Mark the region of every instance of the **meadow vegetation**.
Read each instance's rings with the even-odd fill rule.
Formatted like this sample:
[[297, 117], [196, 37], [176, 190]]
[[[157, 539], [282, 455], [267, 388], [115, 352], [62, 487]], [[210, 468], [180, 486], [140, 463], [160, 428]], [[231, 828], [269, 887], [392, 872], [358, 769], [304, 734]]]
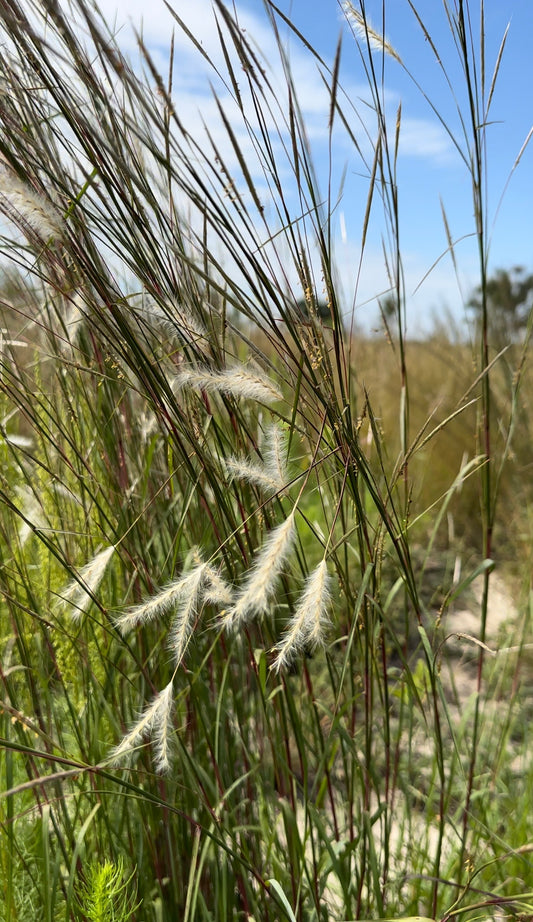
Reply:
[[[0, 206], [3, 212], [0, 485], [0, 919], [164, 922], [393, 919], [531, 919], [533, 912], [530, 596], [532, 519], [529, 317], [509, 343], [493, 345], [487, 235], [485, 138], [504, 45], [490, 73], [483, 50], [483, 7], [443, 1], [464, 84], [450, 89], [465, 102], [454, 141], [470, 178], [479, 251], [478, 317], [470, 339], [442, 325], [420, 343], [406, 339], [396, 167], [401, 116], [385, 111], [386, 77], [390, 65], [408, 67], [366, 19], [364, 6], [346, 6], [347, 40], [357, 50], [368, 85], [366, 146], [359, 147], [357, 110], [339, 85], [339, 59], [326, 63], [273, 4], [265, 7], [274, 36], [289, 27], [321, 73], [331, 101], [325, 132], [344, 131], [367, 183], [363, 247], [372, 210], [382, 208], [389, 239], [386, 328], [373, 337], [358, 334], [341, 296], [332, 249], [337, 190], [320, 189], [284, 42], [278, 45], [283, 94], [229, 5], [213, 3], [225, 65], [218, 126], [200, 143], [183, 123], [173, 96], [172, 69], [161, 75], [140, 38], [145, 74], [130, 64], [92, 3], [76, 0], [67, 14], [55, 0], [5, 0], [0, 8], [4, 52], [0, 61]], [[508, 590], [495, 633], [489, 619], [495, 574]], [[475, 630], [463, 631], [451, 617], [466, 608], [476, 616]], [[201, 38], [190, 34], [176, 11], [174, 20], [206, 64]], [[422, 14], [409, 2], [414, 27], [424, 30]], [[438, 38], [425, 33], [440, 68]]]

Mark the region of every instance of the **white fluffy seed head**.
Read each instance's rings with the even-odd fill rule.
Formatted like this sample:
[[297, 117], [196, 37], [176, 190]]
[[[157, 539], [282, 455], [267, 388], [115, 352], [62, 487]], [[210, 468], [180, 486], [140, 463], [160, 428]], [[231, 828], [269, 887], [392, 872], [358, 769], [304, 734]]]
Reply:
[[7, 167], [2, 167], [0, 171], [0, 203], [8, 217], [23, 229], [29, 227], [44, 240], [61, 237], [63, 233], [62, 217], [44, 197], [36, 193], [32, 188], [22, 181]]
[[224, 394], [244, 399], [251, 399], [263, 404], [270, 404], [283, 398], [280, 391], [267, 377], [257, 370], [250, 371], [246, 366], [237, 366], [220, 372], [214, 372], [207, 368], [198, 368], [185, 370], [179, 373], [173, 380], [173, 386], [178, 389], [189, 387], [210, 392]]
[[265, 468], [265, 473], [278, 483], [278, 489], [286, 485], [287, 481], [287, 461], [286, 454], [285, 435], [280, 426], [274, 424], [267, 429], [265, 442], [267, 446], [264, 454]]
[[155, 596], [131, 608], [114, 620], [115, 625], [123, 635], [140, 624], [146, 624], [162, 616], [175, 605], [181, 596], [183, 579], [180, 578], [167, 586]]
[[282, 485], [277, 478], [272, 476], [270, 472], [265, 468], [237, 458], [227, 458], [224, 463], [227, 472], [230, 478], [246, 482], [258, 487], [261, 490], [270, 492], [270, 493], [279, 491]]
[[207, 565], [203, 563], [196, 567], [183, 581], [183, 589], [178, 600], [176, 611], [171, 626], [168, 645], [172, 651], [176, 667], [181, 661], [187, 648], [198, 612], [200, 601], [201, 591]]
[[140, 624], [146, 624], [165, 615], [170, 610], [178, 606], [196, 584], [197, 579], [201, 579], [206, 565], [202, 563], [192, 570], [166, 586], [158, 594], [130, 609], [118, 617], [114, 619], [115, 626], [124, 634]]
[[88, 609], [100, 585], [111, 557], [115, 550], [115, 546], [109, 546], [100, 552], [78, 572], [78, 578], [71, 581], [61, 593], [60, 601], [63, 606], [69, 606], [69, 612], [73, 620], [78, 620]]
[[200, 322], [194, 317], [184, 305], [176, 303], [166, 305], [162, 307], [153, 297], [145, 294], [140, 305], [132, 305], [134, 312], [140, 316], [150, 329], [162, 331], [166, 335], [172, 338], [177, 337], [181, 340], [187, 342], [205, 339], [206, 331]]
[[213, 567], [206, 565], [205, 578], [203, 593], [203, 599], [206, 603], [218, 606], [226, 606], [232, 603], [233, 595], [233, 588], [221, 577], [219, 572]]
[[342, 6], [347, 19], [351, 25], [358, 40], [369, 46], [371, 50], [386, 54], [401, 63], [401, 58], [386, 38], [371, 26], [367, 17], [354, 7], [350, 0], [344, 0]]
[[295, 611], [280, 642], [276, 647], [277, 653], [271, 667], [275, 672], [287, 666], [301, 653], [304, 648], [311, 650], [324, 642], [325, 629], [328, 622], [328, 609], [331, 601], [330, 590], [330, 581], [326, 561], [322, 561], [309, 576]]
[[244, 481], [256, 486], [260, 489], [272, 493], [279, 493], [284, 490], [287, 484], [286, 453], [283, 433], [280, 427], [274, 424], [267, 429], [264, 436], [265, 445], [262, 449], [263, 460], [262, 464], [255, 463], [235, 457], [227, 458], [224, 463], [230, 478]]
[[16, 486], [16, 492], [21, 497], [23, 518], [21, 517], [18, 533], [21, 548], [33, 533], [35, 528], [39, 529], [47, 527], [46, 519], [42, 505], [38, 500], [34, 493], [28, 487]]
[[152, 737], [156, 771], [163, 773], [168, 770], [170, 763], [171, 739], [173, 711], [173, 681], [171, 680], [165, 688], [155, 696], [151, 703], [147, 706], [137, 721], [129, 730], [119, 745], [114, 748], [110, 755], [110, 764], [115, 765], [125, 762], [130, 763], [135, 751], [146, 738]]
[[276, 587], [277, 582], [282, 569], [295, 541], [296, 531], [294, 519], [295, 513], [293, 509], [288, 518], [271, 532], [257, 556], [252, 569], [248, 574], [243, 586], [232, 608], [225, 612], [221, 618], [221, 624], [227, 628], [236, 628], [254, 616], [262, 616], [267, 612]]

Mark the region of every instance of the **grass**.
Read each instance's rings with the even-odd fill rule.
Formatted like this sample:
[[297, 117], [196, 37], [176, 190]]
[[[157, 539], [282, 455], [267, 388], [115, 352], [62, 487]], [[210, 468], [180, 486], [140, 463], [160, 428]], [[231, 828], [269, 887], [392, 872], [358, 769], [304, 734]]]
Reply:
[[[4, 33], [0, 203], [7, 219], [1, 246], [6, 268], [2, 325], [12, 334], [1, 359], [2, 453], [0, 535], [2, 611], [0, 918], [173, 920], [429, 918], [526, 918], [532, 914], [528, 663], [531, 632], [528, 604], [500, 638], [489, 636], [489, 613], [495, 564], [527, 602], [530, 586], [529, 390], [528, 339], [495, 357], [490, 351], [484, 140], [492, 95], [468, 4], [444, 7], [463, 73], [461, 134], [452, 136], [471, 179], [479, 251], [480, 325], [474, 346], [437, 332], [423, 344], [406, 341], [395, 143], [383, 104], [387, 71], [362, 9], [349, 11], [372, 101], [371, 155], [362, 155], [355, 134], [357, 112], [341, 90], [337, 57], [331, 68], [306, 44], [329, 89], [331, 142], [335, 124], [351, 140], [369, 191], [362, 239], [380, 202], [388, 225], [392, 317], [383, 340], [354, 337], [336, 278], [331, 231], [337, 191], [320, 189], [291, 71], [279, 38], [285, 97], [272, 85], [252, 43], [222, 2], [214, 6], [226, 68], [224, 96], [216, 96], [224, 144], [211, 134], [211, 150], [189, 134], [173, 104], [172, 70], [163, 78], [140, 41], [148, 78], [133, 70], [96, 10], [81, 0], [68, 20], [53, 0], [29, 1], [22, 10], [5, 3], [0, 16]], [[481, 584], [477, 629], [466, 638], [446, 628], [450, 618]], [[285, 16], [267, 5], [274, 37]], [[199, 55], [207, 58], [198, 36], [188, 35]]]

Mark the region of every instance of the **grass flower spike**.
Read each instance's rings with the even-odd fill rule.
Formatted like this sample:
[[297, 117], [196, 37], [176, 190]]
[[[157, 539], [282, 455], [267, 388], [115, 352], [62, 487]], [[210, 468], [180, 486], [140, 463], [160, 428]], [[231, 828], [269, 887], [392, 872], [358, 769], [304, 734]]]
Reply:
[[46, 241], [52, 238], [60, 237], [63, 231], [60, 220], [60, 216], [52, 207], [49, 202], [20, 180], [3, 166], [0, 170], [0, 207], [10, 219], [23, 227], [28, 227]]
[[295, 612], [282, 639], [276, 648], [277, 655], [272, 665], [273, 671], [278, 671], [282, 668], [289, 665], [301, 653], [304, 648], [312, 650], [324, 642], [324, 630], [328, 622], [328, 609], [331, 599], [329, 587], [330, 579], [328, 574], [326, 561], [322, 560], [309, 577]]
[[159, 330], [171, 338], [177, 337], [184, 342], [205, 339], [206, 333], [200, 322], [189, 313], [182, 305], [170, 303], [163, 308], [150, 296], [146, 295], [140, 306], [134, 305], [133, 312], [137, 315], [155, 332]]
[[169, 769], [170, 745], [170, 737], [172, 729], [173, 705], [173, 681], [171, 680], [164, 689], [155, 696], [153, 700], [145, 709], [140, 718], [128, 732], [121, 742], [112, 752], [110, 758], [111, 764], [118, 764], [125, 759], [129, 761], [133, 755], [135, 750], [146, 738], [151, 737], [154, 745], [155, 766], [158, 773], [163, 773]]
[[285, 521], [272, 531], [258, 555], [252, 570], [248, 575], [234, 606], [221, 617], [222, 624], [229, 628], [236, 628], [251, 617], [263, 615], [267, 612], [276, 587], [277, 581], [286, 560], [292, 548], [296, 534], [294, 519], [295, 513], [294, 509]]
[[205, 571], [205, 577], [202, 595], [203, 600], [207, 603], [218, 606], [226, 606], [231, 603], [233, 596], [233, 591], [231, 586], [221, 577], [219, 573], [214, 567], [207, 565]]
[[263, 491], [280, 492], [286, 486], [287, 480], [284, 439], [282, 431], [279, 426], [273, 425], [268, 428], [265, 437], [266, 447], [264, 451], [264, 462], [261, 466], [239, 458], [230, 457], [225, 460], [225, 468], [231, 478], [244, 481], [254, 485]]
[[171, 628], [169, 640], [169, 647], [173, 653], [176, 666], [180, 663], [186, 649], [198, 611], [200, 599], [200, 593], [207, 565], [200, 563], [183, 581], [182, 591], [177, 599], [178, 604]]
[[387, 54], [401, 64], [401, 58], [385, 37], [374, 29], [370, 24], [368, 18], [355, 8], [350, 0], [346, 0], [342, 5], [347, 19], [354, 31], [355, 36], [363, 43], [368, 45], [371, 50]]
[[230, 478], [244, 481], [256, 486], [263, 491], [277, 492], [284, 484], [280, 482], [276, 476], [272, 476], [271, 472], [265, 468], [237, 458], [228, 458], [225, 462], [225, 467]]
[[279, 389], [265, 376], [255, 369], [252, 373], [246, 366], [227, 369], [222, 372], [213, 372], [208, 369], [186, 370], [177, 375], [174, 380], [174, 385], [179, 389], [185, 387], [191, 387], [206, 391], [224, 394], [243, 399], [249, 399], [268, 405], [283, 398]]
[[286, 485], [288, 477], [287, 472], [286, 444], [284, 431], [277, 425], [273, 425], [268, 428], [266, 433], [265, 470], [266, 475], [270, 477], [274, 483], [277, 483], [279, 489]]
[[115, 625], [123, 634], [140, 624], [145, 624], [159, 618], [178, 605], [181, 600], [191, 594], [195, 596], [204, 571], [205, 564], [200, 564], [197, 568], [166, 586], [160, 593], [144, 602], [139, 604], [115, 619]]
[[71, 581], [61, 594], [61, 601], [63, 605], [70, 604], [70, 614], [73, 620], [78, 620], [88, 609], [103, 578], [110, 559], [115, 550], [115, 546], [110, 546], [100, 552], [87, 564], [80, 570], [77, 578]]

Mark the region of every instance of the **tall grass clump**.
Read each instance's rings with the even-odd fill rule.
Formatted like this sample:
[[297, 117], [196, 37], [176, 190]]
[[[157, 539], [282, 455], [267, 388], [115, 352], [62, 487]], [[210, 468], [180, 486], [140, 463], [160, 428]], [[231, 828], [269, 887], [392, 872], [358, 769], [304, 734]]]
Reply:
[[[500, 374], [487, 340], [488, 217], [486, 211], [486, 136], [503, 45], [489, 81], [482, 16], [467, 3], [441, 4], [454, 49], [449, 63], [413, 2], [406, 11], [421, 30], [457, 104], [457, 121], [445, 126], [471, 180], [483, 318], [467, 381], [429, 407], [406, 334], [401, 243], [402, 203], [397, 177], [402, 115], [386, 109], [388, 72], [409, 66], [360, 5], [346, 4], [346, 54], [356, 56], [369, 91], [359, 110], [340, 83], [341, 44], [332, 63], [324, 60], [283, 12], [268, 2], [264, 9], [278, 57], [265, 62], [232, 8], [216, 0], [213, 9], [221, 56], [214, 60], [173, 10], [176, 33], [188, 39], [211, 78], [218, 122], [193, 131], [182, 119], [173, 83], [180, 58], [170, 43], [168, 73], [162, 74], [139, 35], [142, 64], [134, 68], [93, 4], [4, 0], [0, 7], [3, 53], [0, 62], [0, 199], [5, 280], [1, 323], [8, 333], [0, 367], [1, 401], [2, 778], [0, 860], [5, 919], [107, 918], [117, 899], [121, 918], [151, 920], [432, 918], [527, 917], [533, 911], [527, 701], [521, 673], [529, 635], [528, 613], [501, 642], [487, 633], [499, 493], [507, 495], [527, 359], [527, 340], [510, 375]], [[361, 232], [364, 250], [375, 210], [385, 222], [387, 289], [393, 305], [379, 380], [365, 377], [359, 355], [378, 347], [357, 340], [336, 273], [333, 228], [342, 186], [334, 188], [336, 147], [340, 140], [367, 185]], [[287, 29], [318, 71], [327, 95], [330, 180], [322, 189], [285, 42]], [[447, 628], [448, 619], [461, 605], [478, 613], [474, 628]], [[429, 457], [442, 459], [437, 478], [426, 478]], [[526, 529], [530, 499], [526, 494], [519, 527]]]

